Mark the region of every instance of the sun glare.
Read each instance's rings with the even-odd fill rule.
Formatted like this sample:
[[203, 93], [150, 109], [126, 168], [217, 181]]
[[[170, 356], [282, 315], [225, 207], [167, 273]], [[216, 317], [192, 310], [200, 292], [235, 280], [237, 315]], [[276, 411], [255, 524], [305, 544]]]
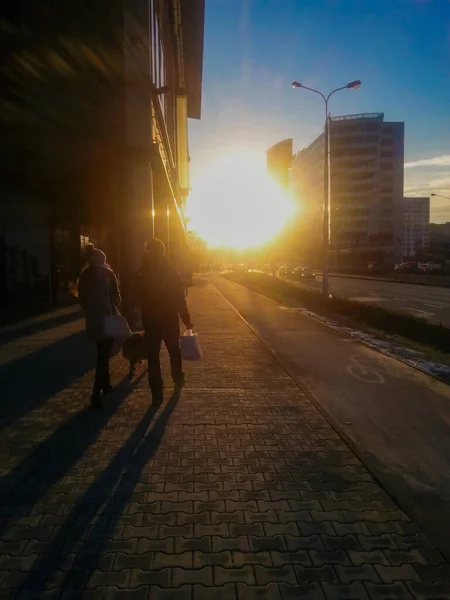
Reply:
[[187, 215], [190, 220], [189, 227], [208, 243], [212, 247], [222, 246], [237, 249], [245, 249], [260, 246], [270, 241], [281, 229], [293, 213], [293, 204], [283, 191], [271, 177], [267, 175], [264, 154], [234, 153], [220, 158], [208, 164], [193, 183], [188, 205]]

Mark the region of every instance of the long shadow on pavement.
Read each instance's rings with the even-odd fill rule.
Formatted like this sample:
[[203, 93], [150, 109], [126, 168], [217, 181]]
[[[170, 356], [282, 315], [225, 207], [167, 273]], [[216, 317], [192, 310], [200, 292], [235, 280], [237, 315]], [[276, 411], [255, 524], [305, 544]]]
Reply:
[[26, 514], [30, 508], [44, 495], [49, 488], [60, 480], [83, 455], [89, 447], [97, 438], [103, 428], [123, 401], [129, 394], [134, 387], [126, 377], [116, 388], [101, 411], [92, 411], [89, 407], [78, 413], [64, 423], [48, 438], [43, 442], [14, 469], [0, 481], [0, 497], [2, 514], [10, 516], [6, 524], [0, 528], [0, 534], [5, 534], [13, 528], [18, 518]]
[[[102, 556], [102, 552], [111, 540], [114, 531], [135, 488], [142, 470], [156, 452], [162, 439], [171, 414], [175, 409], [180, 398], [180, 393], [174, 393], [150, 430], [148, 428], [158, 409], [150, 406], [133, 433], [115, 456], [110, 464], [97, 479], [76, 506], [65, 524], [50, 545], [46, 553], [38, 557], [28, 576], [21, 585], [21, 589], [33, 592], [33, 598], [44, 597], [50, 587], [60, 587], [65, 590], [78, 590], [79, 594], [90, 576], [91, 571], [96, 568]], [[68, 564], [74, 555], [75, 561], [61, 578], [62, 566]], [[76, 531], [72, 526], [77, 521]]]
[[88, 341], [84, 331], [80, 331], [57, 341], [34, 352], [0, 367], [0, 429], [10, 425], [44, 403], [48, 399], [81, 377], [95, 366], [95, 348]]
[[13, 341], [20, 338], [42, 332], [43, 331], [63, 325], [79, 319], [82, 317], [82, 311], [73, 309], [73, 311], [55, 316], [50, 316], [46, 319], [23, 324], [18, 323], [16, 327], [12, 327], [0, 332], [0, 345]]

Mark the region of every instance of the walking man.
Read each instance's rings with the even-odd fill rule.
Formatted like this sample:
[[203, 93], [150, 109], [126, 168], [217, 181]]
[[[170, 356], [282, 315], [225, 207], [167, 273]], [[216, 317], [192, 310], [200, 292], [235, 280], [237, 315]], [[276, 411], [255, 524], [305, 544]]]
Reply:
[[179, 345], [180, 327], [180, 317], [187, 329], [193, 328], [185, 297], [185, 291], [179, 273], [170, 263], [166, 257], [164, 245], [160, 240], [153, 239], [147, 242], [141, 271], [138, 277], [138, 303], [142, 311], [148, 359], [148, 374], [149, 384], [154, 404], [160, 404], [163, 399], [163, 390], [164, 386], [161, 371], [160, 358], [161, 342], [164, 341], [170, 357], [171, 375], [177, 391], [185, 385], [185, 378], [182, 368], [182, 359]]

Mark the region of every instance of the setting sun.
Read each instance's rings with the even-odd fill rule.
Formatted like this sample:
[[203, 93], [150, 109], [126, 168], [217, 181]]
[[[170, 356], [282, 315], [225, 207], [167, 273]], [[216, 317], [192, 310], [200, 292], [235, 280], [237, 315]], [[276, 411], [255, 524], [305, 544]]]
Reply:
[[293, 204], [283, 191], [267, 173], [264, 154], [242, 153], [235, 153], [217, 159], [208, 164], [193, 183], [187, 213], [190, 220], [189, 228], [193, 230], [211, 246], [215, 247], [224, 246], [237, 249], [244, 249], [260, 246], [271, 240], [282, 228], [294, 211]]

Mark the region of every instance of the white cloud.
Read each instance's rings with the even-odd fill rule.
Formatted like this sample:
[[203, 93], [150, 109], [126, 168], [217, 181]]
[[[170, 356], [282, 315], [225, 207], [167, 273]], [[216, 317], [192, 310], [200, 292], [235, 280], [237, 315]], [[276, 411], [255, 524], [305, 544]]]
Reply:
[[430, 188], [434, 190], [439, 189], [450, 189], [450, 176], [447, 177], [442, 179], [436, 179], [431, 181], [430, 184]]
[[428, 167], [443, 167], [450, 166], [450, 154], [448, 155], [444, 155], [436, 157], [425, 159], [405, 163], [405, 168]]

